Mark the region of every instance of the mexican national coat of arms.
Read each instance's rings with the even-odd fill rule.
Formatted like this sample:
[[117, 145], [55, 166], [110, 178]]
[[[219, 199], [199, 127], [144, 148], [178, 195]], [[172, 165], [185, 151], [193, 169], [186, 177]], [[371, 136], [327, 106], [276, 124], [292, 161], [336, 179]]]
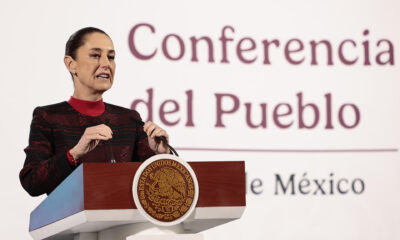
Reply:
[[147, 219], [156, 224], [166, 226], [174, 225], [183, 221], [191, 214], [196, 204], [198, 196], [198, 185], [196, 177], [189, 164], [174, 155], [162, 154], [151, 157], [140, 166], [135, 175], [133, 186], [133, 195], [136, 206]]

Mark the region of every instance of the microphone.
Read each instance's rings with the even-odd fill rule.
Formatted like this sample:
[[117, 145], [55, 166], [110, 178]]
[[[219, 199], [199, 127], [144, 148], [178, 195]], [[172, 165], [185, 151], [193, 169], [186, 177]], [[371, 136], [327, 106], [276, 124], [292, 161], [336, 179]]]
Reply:
[[174, 155], [179, 156], [175, 149], [171, 146], [169, 145], [165, 136], [159, 136], [161, 137], [156, 137], [156, 139], [161, 139], [159, 140], [163, 142], [163, 144], [165, 144], [167, 146]]
[[[107, 141], [107, 145], [109, 146], [110, 158], [110, 162], [112, 163], [116, 163], [116, 162], [112, 149], [111, 140], [113, 139], [111, 139]], [[107, 120], [106, 118], [105, 122], [108, 127], [110, 127], [109, 122], [108, 118]]]
[[[161, 136], [159, 137], [155, 137], [156, 141], [160, 141], [167, 146], [174, 155], [179, 156], [177, 152], [173, 147], [169, 145], [167, 140], [165, 136]], [[140, 125], [139, 126], [143, 127], [145, 123], [142, 121], [138, 119], [131, 117], [129, 118]], [[146, 132], [145, 134], [147, 135]]]

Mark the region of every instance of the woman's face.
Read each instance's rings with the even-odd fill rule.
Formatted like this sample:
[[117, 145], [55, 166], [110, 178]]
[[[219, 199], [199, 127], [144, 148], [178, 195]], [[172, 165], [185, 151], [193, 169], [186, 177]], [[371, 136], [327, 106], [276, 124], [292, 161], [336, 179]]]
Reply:
[[91, 33], [86, 36], [84, 45], [78, 48], [75, 61], [75, 74], [74, 78], [75, 88], [82, 93], [86, 93], [90, 94], [95, 93], [103, 93], [112, 87], [116, 65], [114, 60], [115, 56], [114, 46], [111, 40], [108, 36], [101, 33]]

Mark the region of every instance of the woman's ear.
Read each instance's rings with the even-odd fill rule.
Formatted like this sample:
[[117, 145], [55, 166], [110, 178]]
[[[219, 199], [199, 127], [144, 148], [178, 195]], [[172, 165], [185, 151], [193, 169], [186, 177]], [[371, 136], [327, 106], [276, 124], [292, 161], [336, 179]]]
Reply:
[[70, 56], [65, 56], [64, 59], [65, 66], [66, 66], [68, 70], [71, 74], [76, 75], [76, 61]]

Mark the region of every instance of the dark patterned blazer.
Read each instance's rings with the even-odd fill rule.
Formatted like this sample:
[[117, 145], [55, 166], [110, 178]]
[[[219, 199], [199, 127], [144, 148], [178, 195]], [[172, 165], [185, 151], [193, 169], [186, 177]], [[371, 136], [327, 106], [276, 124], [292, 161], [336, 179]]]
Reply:
[[146, 133], [143, 131], [143, 127], [140, 116], [136, 111], [105, 103], [105, 110], [102, 115], [93, 117], [81, 114], [76, 110], [67, 102], [60, 103], [36, 108], [33, 113], [33, 119], [31, 124], [29, 140], [29, 146], [25, 149], [26, 157], [24, 166], [19, 175], [21, 183], [25, 190], [32, 196], [37, 196], [44, 193], [48, 194], [66, 178], [76, 167], [71, 165], [67, 157], [67, 151], [74, 147], [78, 143], [86, 128], [104, 123], [112, 129], [113, 133], [113, 139], [106, 141], [100, 141], [96, 148], [81, 158], [81, 162], [111, 162], [110, 144], [116, 162], [126, 162], [137, 161], [141, 162], [155, 154], [149, 147]]

